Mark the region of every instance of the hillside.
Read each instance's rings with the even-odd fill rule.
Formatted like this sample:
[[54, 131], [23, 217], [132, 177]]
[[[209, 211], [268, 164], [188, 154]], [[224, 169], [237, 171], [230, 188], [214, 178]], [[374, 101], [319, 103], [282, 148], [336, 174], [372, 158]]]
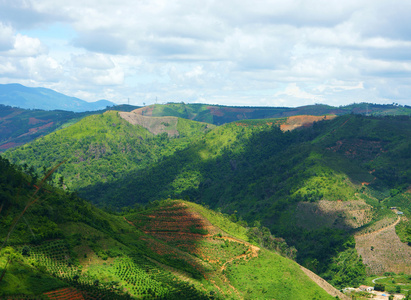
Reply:
[[[133, 170], [141, 169], [158, 160], [162, 157], [170, 155], [174, 152], [185, 147], [194, 139], [201, 137], [203, 133], [214, 125], [175, 118], [172, 123], [169, 118], [159, 119], [157, 128], [163, 128], [163, 134], [152, 134], [149, 129], [139, 125], [133, 125], [119, 116], [118, 112], [108, 111], [103, 114], [93, 115], [87, 117], [70, 126], [54, 132], [20, 148], [7, 152], [3, 155], [13, 162], [22, 165], [27, 163], [35, 174], [43, 174], [46, 169], [63, 160], [68, 161], [54, 175], [54, 182], [72, 189], [76, 189], [101, 182], [109, 182], [117, 178], [121, 178], [124, 174]], [[173, 130], [173, 134], [169, 137], [166, 130]]]
[[[110, 208], [118, 211], [137, 208], [146, 203], [169, 198], [184, 199], [203, 204], [230, 215], [231, 219], [243, 224], [260, 224], [269, 228], [274, 235], [297, 249], [297, 262], [325, 278], [338, 287], [360, 284], [370, 269], [379, 274], [388, 270], [389, 263], [382, 269], [375, 268], [375, 262], [368, 260], [368, 270], [358, 252], [362, 249], [356, 244], [354, 236], [363, 231], [373, 231], [376, 225], [390, 220], [395, 214], [386, 207], [397, 206], [410, 219], [410, 204], [409, 197], [411, 161], [410, 153], [411, 121], [407, 116], [369, 117], [351, 114], [337, 117], [305, 117], [238, 121], [213, 128], [207, 124], [180, 119], [186, 132], [175, 137], [173, 118], [160, 122], [155, 118], [150, 122], [147, 115], [135, 119], [142, 125], [132, 125], [113, 111], [100, 116], [94, 116], [24, 147], [5, 154], [20, 164], [53, 164], [64, 157], [55, 155], [64, 150], [75, 154], [70, 167], [62, 166], [55, 177], [55, 185], [63, 175], [63, 186], [81, 179], [79, 195], [102, 207]], [[322, 120], [309, 125], [304, 120]], [[404, 240], [408, 239], [406, 230], [402, 230]], [[298, 129], [290, 130], [296, 124], [302, 125]], [[156, 135], [151, 132], [163, 132]]]
[[58, 110], [78, 112], [92, 111], [105, 109], [106, 107], [115, 105], [114, 103], [106, 100], [100, 100], [96, 102], [88, 102], [74, 97], [70, 97], [47, 88], [33, 88], [24, 86], [20, 84], [0, 84], [0, 104], [27, 109]]
[[[377, 221], [389, 217], [385, 211], [386, 206], [399, 206], [407, 215], [410, 209], [410, 202], [404, 198], [411, 183], [410, 174], [410, 148], [411, 126], [409, 117], [367, 117], [356, 115], [347, 115], [328, 121], [315, 123], [314, 126], [303, 129], [283, 132], [277, 126], [286, 120], [244, 121], [223, 125], [207, 133], [204, 138], [149, 167], [137, 173], [133, 173], [112, 184], [100, 184], [82, 189], [79, 193], [101, 205], [114, 204], [114, 199], [127, 199], [128, 205], [172, 197], [183, 198], [209, 205], [251, 223], [259, 221], [266, 226], [277, 236], [283, 237], [298, 250], [297, 260], [306, 267], [331, 279], [342, 266], [337, 260], [346, 254], [356, 273], [365, 275], [365, 269], [356, 252], [353, 234], [370, 226]], [[349, 285], [350, 279], [346, 278], [338, 284]]]
[[[39, 181], [35, 185], [29, 184], [33, 179], [17, 171], [4, 160], [0, 158], [0, 182], [3, 200], [0, 210], [0, 234], [2, 245], [0, 251], [0, 297], [8, 299], [84, 299], [127, 299], [134, 298], [157, 299], [239, 299], [262, 298], [289, 299], [333, 299], [335, 295], [344, 296], [334, 289], [327, 287], [328, 294], [306, 275], [295, 262], [276, 253], [262, 248], [248, 241], [248, 229], [233, 223], [220, 213], [216, 213], [199, 205], [179, 200], [169, 200], [153, 203], [140, 211], [130, 212], [124, 216], [109, 214], [98, 209], [74, 195], [49, 186]], [[13, 221], [18, 214], [22, 216], [7, 240]]]
[[[66, 127], [76, 122], [89, 115], [102, 113], [107, 110], [100, 111], [77, 113], [69, 111], [57, 110], [48, 111], [36, 109], [37, 110], [30, 110], [7, 106], [0, 104], [0, 153], [12, 148], [26, 144], [37, 138], [48, 134], [61, 128]], [[112, 108], [118, 111], [127, 111], [134, 110], [136, 106], [120, 105]]]

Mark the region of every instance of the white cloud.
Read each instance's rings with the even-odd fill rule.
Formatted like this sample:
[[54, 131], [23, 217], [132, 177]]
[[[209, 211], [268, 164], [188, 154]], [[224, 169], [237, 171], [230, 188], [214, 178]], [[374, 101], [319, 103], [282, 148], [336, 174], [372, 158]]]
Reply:
[[[86, 100], [106, 99], [123, 103], [129, 97], [134, 104], [147, 103], [155, 98], [173, 101], [221, 103], [235, 105], [296, 105], [324, 101], [336, 104], [352, 103], [356, 99], [373, 102], [386, 101], [392, 96], [401, 104], [410, 104], [408, 86], [411, 86], [411, 28], [408, 21], [411, 2], [400, 0], [297, 0], [283, 1], [185, 0], [117, 1], [79, 0], [65, 1], [43, 0], [28, 0], [0, 1], [0, 71], [0, 82], [11, 82], [17, 79], [22, 83], [51, 87], [70, 95], [82, 96]], [[61, 32], [65, 35], [47, 39], [48, 28], [57, 24], [69, 30]]]
[[0, 22], [0, 51], [7, 51], [13, 48], [14, 44], [14, 31], [10, 26], [6, 26]]
[[43, 45], [39, 39], [26, 36], [19, 34], [18, 33], [15, 37], [14, 48], [5, 53], [6, 56], [19, 57], [34, 57], [42, 54], [46, 54], [47, 52], [47, 48]]
[[83, 54], [75, 56], [72, 57], [73, 64], [76, 66], [80, 67], [93, 69], [98, 70], [112, 69], [115, 66], [113, 61], [110, 56], [101, 54], [87, 53], [89, 54]]

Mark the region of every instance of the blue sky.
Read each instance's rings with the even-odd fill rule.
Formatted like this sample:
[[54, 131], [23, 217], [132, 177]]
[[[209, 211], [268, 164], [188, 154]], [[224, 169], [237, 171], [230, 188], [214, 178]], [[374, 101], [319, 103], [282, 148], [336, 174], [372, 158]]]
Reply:
[[411, 0], [338, 1], [334, 0], [290, 0], [284, 1], [174, 0], [73, 0], [69, 1], [51, 0], [0, 0], [0, 83], [19, 83], [29, 86], [50, 88], [62, 93], [89, 101], [105, 99], [118, 103], [145, 104], [170, 102], [203, 103], [248, 106], [298, 106], [317, 103], [323, 103], [337, 106], [358, 102], [411, 104]]

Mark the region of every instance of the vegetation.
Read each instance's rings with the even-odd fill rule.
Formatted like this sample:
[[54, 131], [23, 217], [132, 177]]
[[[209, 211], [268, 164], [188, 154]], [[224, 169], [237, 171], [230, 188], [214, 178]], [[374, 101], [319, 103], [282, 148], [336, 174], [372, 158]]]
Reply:
[[396, 232], [397, 234], [400, 238], [402, 242], [407, 243], [410, 247], [411, 245], [411, 225], [409, 221], [401, 221], [396, 227]]
[[[0, 153], [8, 149], [22, 145], [32, 141], [39, 137], [43, 136], [60, 129], [74, 124], [86, 116], [94, 114], [100, 114], [106, 110], [83, 112], [85, 113], [76, 113], [71, 111], [57, 110], [49, 111], [37, 109], [33, 109], [31, 110], [13, 107], [0, 104]], [[119, 111], [128, 111], [138, 108], [134, 106], [121, 105], [110, 108]]]
[[[0, 297], [26, 299], [45, 299], [49, 297], [60, 299], [81, 297], [87, 299], [127, 299], [132, 298], [165, 299], [209, 299], [244, 298], [248, 292], [243, 290], [239, 282], [228, 280], [225, 270], [241, 259], [241, 265], [258, 263], [267, 269], [272, 267], [279, 272], [290, 269], [287, 279], [282, 280], [288, 284], [287, 292], [283, 289], [271, 289], [264, 294], [271, 298], [282, 299], [286, 294], [299, 295], [301, 289], [306, 295], [324, 299], [332, 299], [329, 295], [304, 275], [295, 262], [264, 250], [262, 258], [257, 247], [239, 239], [245, 232], [239, 224], [232, 224], [223, 216], [198, 205], [182, 201], [171, 201], [155, 202], [138, 211], [130, 212], [124, 216], [111, 214], [98, 209], [71, 193], [38, 181], [33, 182], [33, 178], [16, 170], [7, 160], [0, 158], [0, 183], [2, 194], [0, 233], [4, 247], [0, 248]], [[17, 216], [35, 194], [39, 195], [38, 200], [26, 210], [9, 239], [5, 238]], [[230, 236], [203, 216], [213, 216], [219, 225], [232, 231]], [[260, 286], [270, 282], [254, 280]]]
[[[64, 156], [57, 156], [62, 140], [74, 154], [68, 165], [61, 168], [54, 179], [55, 186], [63, 175], [63, 185], [78, 184], [79, 194], [100, 206], [130, 213], [129, 221], [138, 226], [145, 224], [157, 200], [179, 198], [203, 204], [222, 213], [207, 213], [221, 229], [232, 234], [241, 234], [242, 239], [269, 249], [274, 249], [289, 257], [295, 257], [294, 246], [297, 251], [296, 261], [340, 287], [359, 284], [365, 276], [365, 267], [355, 248], [353, 234], [376, 229], [380, 222], [395, 216], [387, 207], [398, 206], [407, 213], [410, 204], [408, 190], [411, 183], [411, 163], [410, 152], [411, 120], [407, 117], [368, 117], [360, 115], [345, 115], [332, 120], [314, 123], [312, 127], [282, 132], [279, 127], [286, 119], [244, 120], [223, 125], [208, 131], [203, 124], [185, 120], [186, 133], [179, 138], [172, 138], [162, 134], [154, 135], [142, 127], [132, 125], [119, 118], [114, 111], [100, 116], [92, 116], [23, 148], [4, 154], [22, 164], [27, 163], [26, 173], [30, 174], [30, 165], [37, 163], [37, 171], [43, 163], [56, 161]], [[299, 224], [296, 213], [302, 213], [300, 203], [318, 203], [326, 200], [335, 211], [316, 211], [321, 218], [333, 218], [333, 222], [326, 222], [322, 225]], [[339, 203], [357, 200], [367, 206], [367, 218], [360, 222], [349, 222], [348, 218], [360, 217], [337, 209]], [[196, 277], [200, 276], [189, 260], [171, 259], [167, 258], [168, 264]], [[209, 230], [195, 227], [188, 227], [186, 232], [203, 236], [210, 234]], [[182, 251], [189, 251], [191, 244], [170, 244]], [[226, 223], [220, 217], [226, 217], [249, 229]], [[146, 213], [137, 213], [141, 206], [151, 202]], [[153, 254], [160, 263], [165, 263], [164, 259]], [[97, 253], [105, 254], [93, 245]], [[144, 229], [151, 233], [151, 228]]]
[[[206, 129], [206, 125], [186, 120], [178, 121], [178, 130], [183, 137], [177, 138], [169, 138], [167, 134], [154, 135], [141, 126], [133, 126], [118, 116], [117, 112], [110, 111], [103, 114], [90, 116], [73, 125], [44, 137], [11, 152], [7, 152], [4, 156], [12, 161], [21, 165], [33, 176], [40, 174], [57, 162], [67, 159], [67, 162], [53, 174], [53, 181], [55, 185], [59, 185], [73, 190], [100, 182], [109, 182], [121, 177], [124, 173], [143, 168], [161, 158], [169, 155], [186, 146]], [[27, 163], [31, 165], [27, 170]]]
[[393, 115], [409, 115], [411, 112], [411, 107], [392, 104], [387, 105], [383, 105], [368, 103], [361, 103], [344, 106], [336, 107], [318, 104], [299, 107], [295, 108], [283, 107], [230, 107], [217, 105], [197, 104], [186, 104], [182, 102], [180, 103], [168, 103], [165, 105], [153, 105], [142, 108], [142, 113], [146, 115], [155, 116], [174, 116], [202, 122], [206, 122], [217, 125], [220, 125], [240, 120], [251, 119], [283, 118], [285, 116], [308, 115], [322, 116], [331, 114], [338, 115], [352, 114], [353, 113], [357, 114], [378, 116]]

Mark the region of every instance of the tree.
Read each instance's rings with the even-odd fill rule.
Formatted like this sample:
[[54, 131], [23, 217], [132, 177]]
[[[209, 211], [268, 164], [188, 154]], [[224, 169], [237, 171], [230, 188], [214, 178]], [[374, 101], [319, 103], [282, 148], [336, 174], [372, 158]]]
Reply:
[[30, 250], [29, 246], [25, 245], [22, 249], [22, 255], [25, 256], [30, 256]]
[[376, 283], [374, 287], [374, 290], [379, 291], [385, 291], [385, 285], [380, 283]]

